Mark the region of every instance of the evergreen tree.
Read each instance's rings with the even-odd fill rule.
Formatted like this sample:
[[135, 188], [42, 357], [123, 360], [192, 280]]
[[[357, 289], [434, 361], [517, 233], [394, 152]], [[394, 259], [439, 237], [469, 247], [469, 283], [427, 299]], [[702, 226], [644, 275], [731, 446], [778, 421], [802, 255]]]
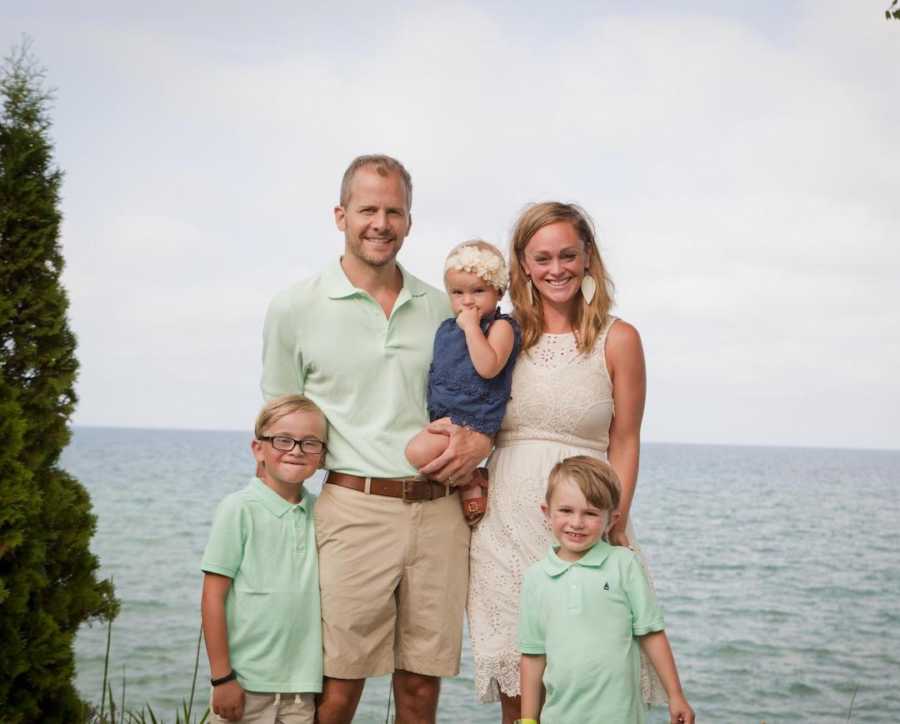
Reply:
[[67, 323], [67, 297], [60, 282], [63, 260], [59, 244], [61, 171], [53, 165], [49, 112], [51, 96], [44, 86], [44, 71], [35, 64], [26, 42], [8, 57], [0, 73], [0, 374], [0, 710], [4, 723], [81, 721], [82, 704], [74, 688], [74, 638], [80, 624], [94, 617], [115, 617], [118, 605], [109, 581], [97, 581], [98, 562], [88, 547], [95, 528], [89, 496], [83, 486], [58, 466], [59, 456], [69, 440], [69, 418], [76, 402], [74, 383], [77, 371], [75, 339]]

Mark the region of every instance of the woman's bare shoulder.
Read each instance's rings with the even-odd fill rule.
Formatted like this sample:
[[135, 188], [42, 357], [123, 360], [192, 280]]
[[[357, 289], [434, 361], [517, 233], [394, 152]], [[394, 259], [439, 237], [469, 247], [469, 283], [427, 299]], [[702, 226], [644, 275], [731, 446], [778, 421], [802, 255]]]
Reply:
[[638, 330], [631, 324], [621, 319], [617, 318], [611, 326], [607, 334], [607, 350], [620, 350], [624, 352], [641, 348], [641, 339]]

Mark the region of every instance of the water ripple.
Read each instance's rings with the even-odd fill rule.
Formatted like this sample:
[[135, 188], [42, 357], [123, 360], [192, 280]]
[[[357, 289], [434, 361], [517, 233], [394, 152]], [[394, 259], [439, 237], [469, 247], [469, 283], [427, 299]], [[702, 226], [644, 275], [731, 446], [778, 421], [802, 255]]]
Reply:
[[[900, 452], [885, 452], [650, 444], [643, 449], [641, 478], [632, 517], [643, 549], [648, 557], [686, 691], [702, 722], [747, 724], [808, 722], [845, 724], [853, 697], [852, 723], [900, 722], [900, 570], [895, 531], [900, 517]], [[113, 682], [119, 681], [125, 663], [129, 706], [151, 705], [168, 716], [188, 693], [199, 624], [200, 560], [215, 504], [226, 494], [242, 487], [253, 472], [246, 433], [122, 430], [78, 428], [62, 463], [90, 489], [99, 522], [93, 548], [100, 558], [103, 574], [113, 576], [123, 607], [113, 629], [112, 658]], [[498, 720], [498, 707], [474, 704], [471, 654], [466, 639], [460, 676], [445, 680], [438, 720], [486, 723]], [[80, 630], [76, 646], [79, 689], [87, 696], [98, 699], [107, 629], [97, 625]], [[388, 690], [386, 677], [368, 682], [356, 722], [383, 722]], [[653, 710], [650, 724], [669, 721], [665, 710]], [[201, 684], [195, 704], [204, 708], [208, 692]], [[203, 656], [200, 668], [201, 682], [209, 673]]]

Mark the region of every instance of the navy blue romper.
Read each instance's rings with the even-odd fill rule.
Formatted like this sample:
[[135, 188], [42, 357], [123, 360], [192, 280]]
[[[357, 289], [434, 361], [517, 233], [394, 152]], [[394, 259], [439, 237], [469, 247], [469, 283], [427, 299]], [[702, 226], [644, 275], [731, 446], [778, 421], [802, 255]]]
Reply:
[[470, 357], [463, 330], [458, 327], [455, 318], [449, 318], [441, 324], [435, 335], [432, 361], [429, 372], [427, 401], [429, 416], [432, 421], [448, 416], [455, 424], [468, 427], [488, 435], [493, 435], [499, 430], [510, 395], [513, 369], [521, 344], [521, 331], [519, 325], [512, 317], [501, 313], [499, 307], [493, 314], [483, 318], [480, 325], [485, 336], [494, 320], [503, 319], [512, 325], [514, 333], [514, 344], [508, 360], [502, 371], [492, 379], [484, 379], [476, 371]]

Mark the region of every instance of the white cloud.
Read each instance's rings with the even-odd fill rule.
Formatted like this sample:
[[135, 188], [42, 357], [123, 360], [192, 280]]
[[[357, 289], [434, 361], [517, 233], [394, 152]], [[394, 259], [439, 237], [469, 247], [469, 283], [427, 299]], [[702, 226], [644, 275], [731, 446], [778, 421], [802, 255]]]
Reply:
[[[267, 15], [212, 14], [206, 33], [202, 11], [174, 22], [170, 9], [61, 20], [35, 15], [37, 47], [60, 89], [56, 132], [60, 161], [65, 168], [65, 241], [74, 325], [81, 339], [80, 422], [242, 428], [256, 406], [261, 318], [273, 290], [323, 266], [342, 246], [330, 215], [343, 167], [356, 154], [380, 149], [400, 157], [414, 174], [414, 228], [400, 259], [417, 274], [438, 283], [443, 256], [456, 241], [478, 235], [504, 245], [521, 205], [544, 197], [578, 201], [595, 215], [604, 252], [617, 284], [620, 313], [641, 328], [648, 354], [651, 396], [646, 428], [647, 439], [892, 446], [887, 409], [900, 408], [899, 351], [891, 336], [899, 301], [896, 197], [900, 188], [900, 149], [894, 141], [900, 108], [900, 81], [893, 71], [897, 32], [874, 10], [835, 2], [796, 5], [788, 23], [774, 4], [753, 17], [708, 10], [612, 13], [599, 11], [575, 24], [546, 7], [529, 5], [527, 18], [472, 5], [441, 7], [423, 3], [387, 8], [378, 21], [365, 7], [348, 7], [341, 21], [289, 4]], [[841, 417], [861, 421], [847, 432]]]

